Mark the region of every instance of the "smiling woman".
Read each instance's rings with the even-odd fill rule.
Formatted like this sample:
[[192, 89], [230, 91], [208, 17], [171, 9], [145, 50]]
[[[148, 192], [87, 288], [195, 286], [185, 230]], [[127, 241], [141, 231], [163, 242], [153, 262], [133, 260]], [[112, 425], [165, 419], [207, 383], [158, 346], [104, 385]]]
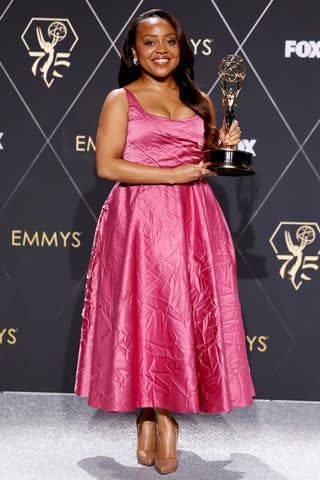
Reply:
[[159, 473], [173, 472], [177, 467], [177, 442], [179, 427], [171, 412], [227, 412], [236, 407], [250, 406], [255, 394], [246, 353], [245, 338], [237, 287], [235, 252], [230, 231], [222, 211], [205, 177], [215, 173], [206, 168], [205, 155], [206, 148], [217, 148], [218, 141], [235, 144], [240, 142], [239, 126], [233, 124], [228, 137], [224, 125], [219, 131], [215, 125], [215, 110], [210, 98], [202, 92], [194, 81], [194, 58], [180, 23], [167, 12], [155, 8], [140, 15], [131, 21], [122, 46], [118, 81], [120, 87], [109, 92], [102, 107], [96, 139], [96, 164], [99, 178], [117, 180], [102, 208], [95, 234], [87, 277], [75, 393], [88, 398], [88, 405], [108, 411], [128, 411], [142, 408], [136, 420], [138, 440], [136, 454], [139, 463], [155, 466]]

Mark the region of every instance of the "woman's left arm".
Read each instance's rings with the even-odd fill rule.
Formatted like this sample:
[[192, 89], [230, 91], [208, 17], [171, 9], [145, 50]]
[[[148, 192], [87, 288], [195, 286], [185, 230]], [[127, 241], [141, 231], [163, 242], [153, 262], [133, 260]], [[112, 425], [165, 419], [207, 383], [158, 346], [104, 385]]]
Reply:
[[[223, 124], [219, 132], [219, 138], [221, 142], [219, 148], [236, 145], [240, 142], [241, 136], [241, 131], [237, 120], [233, 121], [229, 132], [228, 133], [225, 118], [225, 116], [223, 120]], [[216, 126], [216, 114], [214, 106], [209, 96], [205, 92], [201, 92], [203, 96], [208, 102], [211, 115], [211, 122], [212, 126]]]

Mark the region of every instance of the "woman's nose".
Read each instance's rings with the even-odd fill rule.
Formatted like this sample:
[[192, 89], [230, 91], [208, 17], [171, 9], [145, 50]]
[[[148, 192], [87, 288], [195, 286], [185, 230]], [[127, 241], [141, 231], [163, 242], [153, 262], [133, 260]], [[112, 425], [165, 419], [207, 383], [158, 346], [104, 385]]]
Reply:
[[167, 48], [165, 44], [159, 44], [156, 49], [156, 52], [159, 53], [167, 52]]

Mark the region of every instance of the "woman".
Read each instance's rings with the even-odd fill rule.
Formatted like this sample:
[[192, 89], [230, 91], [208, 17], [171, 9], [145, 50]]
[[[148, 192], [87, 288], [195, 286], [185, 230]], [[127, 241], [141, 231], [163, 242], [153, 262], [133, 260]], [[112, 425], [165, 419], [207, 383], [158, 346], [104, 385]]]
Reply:
[[208, 95], [200, 91], [193, 79], [194, 58], [179, 22], [165, 10], [153, 9], [133, 19], [124, 39], [118, 80], [120, 88], [111, 91], [106, 97], [100, 117], [96, 142], [96, 164], [99, 177], [117, 181], [102, 208], [95, 234], [87, 278], [75, 391], [77, 395], [88, 397], [88, 405], [108, 411], [130, 411], [142, 408], [136, 420], [138, 437], [137, 458], [140, 463], [155, 466], [159, 473], [174, 472], [177, 467], [177, 452], [178, 424], [171, 412], [224, 412], [250, 405], [255, 394], [249, 369], [237, 286], [235, 252], [230, 232], [220, 207], [205, 177], [216, 174], [207, 168], [203, 151], [222, 145], [236, 145], [240, 140], [240, 128], [235, 121], [228, 134], [224, 124], [220, 131], [215, 128], [215, 109]]

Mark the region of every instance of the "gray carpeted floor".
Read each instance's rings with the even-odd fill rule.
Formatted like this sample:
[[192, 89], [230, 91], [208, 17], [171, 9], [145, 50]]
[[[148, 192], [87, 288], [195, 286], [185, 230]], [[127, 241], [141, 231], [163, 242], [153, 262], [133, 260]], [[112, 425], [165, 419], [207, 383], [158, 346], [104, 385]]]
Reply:
[[125, 480], [166, 478], [189, 480], [320, 480], [320, 402], [306, 402], [255, 400], [253, 406], [239, 409], [223, 414], [174, 414], [180, 426], [178, 449], [179, 459], [178, 471], [168, 475], [159, 475], [154, 468], [137, 464], [135, 455], [136, 441], [135, 419], [138, 412], [118, 413], [109, 413], [86, 406], [86, 399], [70, 394], [46, 394], [11, 392], [0, 393], [0, 476], [1, 480], [83, 480], [94, 479], [101, 480], [118, 479]]

